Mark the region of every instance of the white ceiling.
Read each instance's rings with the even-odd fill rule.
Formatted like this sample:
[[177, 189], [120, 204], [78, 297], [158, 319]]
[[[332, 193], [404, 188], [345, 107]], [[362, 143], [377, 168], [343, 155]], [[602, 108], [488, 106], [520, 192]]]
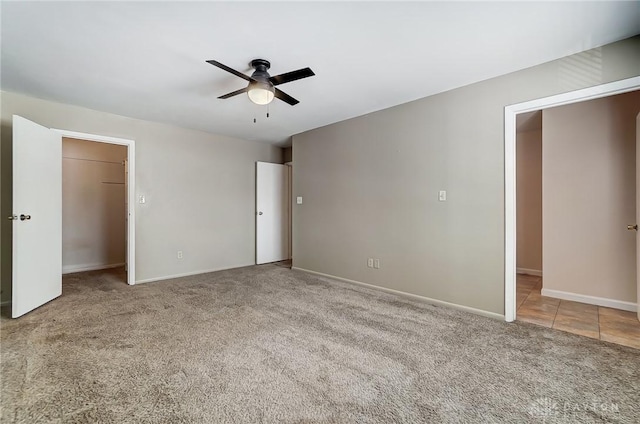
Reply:
[[[548, 61], [625, 38], [640, 33], [640, 6], [635, 2], [469, 2], [375, 2], [287, 3], [207, 2], [68, 2], [2, 3], [1, 89], [118, 114], [285, 146], [291, 135]], [[225, 101], [215, 97], [243, 87], [246, 82], [204, 62], [212, 58], [248, 74], [251, 70], [248, 64], [254, 58], [270, 59], [272, 75], [310, 66], [317, 76], [280, 86], [282, 90], [301, 101], [293, 107], [277, 100], [270, 105], [271, 118], [265, 119], [266, 108], [253, 105], [244, 94]]]

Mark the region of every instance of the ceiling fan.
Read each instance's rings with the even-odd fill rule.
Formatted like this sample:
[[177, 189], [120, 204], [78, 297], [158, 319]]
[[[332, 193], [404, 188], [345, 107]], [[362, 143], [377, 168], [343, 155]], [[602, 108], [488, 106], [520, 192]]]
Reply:
[[214, 60], [208, 60], [207, 62], [250, 82], [247, 87], [235, 91], [218, 97], [220, 99], [226, 99], [246, 92], [250, 100], [254, 103], [260, 105], [265, 105], [270, 103], [275, 97], [293, 106], [299, 103], [299, 101], [278, 89], [275, 86], [316, 75], [309, 67], [274, 76], [269, 75], [270, 62], [263, 59], [254, 59], [249, 63], [255, 70], [251, 76], [246, 75]]

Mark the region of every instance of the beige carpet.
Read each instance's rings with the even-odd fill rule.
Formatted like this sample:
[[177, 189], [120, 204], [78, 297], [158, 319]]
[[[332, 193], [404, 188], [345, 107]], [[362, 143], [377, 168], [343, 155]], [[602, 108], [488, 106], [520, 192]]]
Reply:
[[640, 351], [523, 323], [510, 324], [390, 295], [271, 265], [264, 265], [129, 287], [112, 274], [96, 272], [64, 277], [64, 296], [19, 319], [1, 321], [1, 422], [8, 423], [328, 423], [502, 422], [506, 423], [601, 422], [640, 423]]

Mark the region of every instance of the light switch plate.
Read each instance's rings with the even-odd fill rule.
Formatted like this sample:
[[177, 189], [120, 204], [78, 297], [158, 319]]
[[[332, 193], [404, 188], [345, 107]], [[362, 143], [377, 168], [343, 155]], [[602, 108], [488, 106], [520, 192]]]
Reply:
[[302, 196], [297, 196], [296, 201], [297, 204], [301, 204], [303, 203], [303, 199]]

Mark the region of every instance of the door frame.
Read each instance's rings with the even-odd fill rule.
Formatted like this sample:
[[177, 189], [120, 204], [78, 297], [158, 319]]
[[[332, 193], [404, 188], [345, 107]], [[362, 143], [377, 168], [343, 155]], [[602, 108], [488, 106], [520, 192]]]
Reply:
[[293, 164], [291, 161], [283, 163], [288, 169], [288, 196], [287, 200], [288, 204], [287, 210], [288, 216], [288, 231], [289, 235], [288, 240], [288, 260], [292, 260], [293, 249], [292, 242], [293, 239], [292, 234], [292, 220], [293, 206], [292, 202], [293, 198], [293, 189], [292, 185], [293, 179]]
[[586, 101], [628, 92], [640, 89], [640, 76], [630, 78], [574, 91], [529, 101], [506, 106], [504, 112], [504, 130], [505, 138], [504, 151], [505, 201], [504, 205], [505, 227], [505, 238], [504, 242], [505, 250], [504, 272], [505, 284], [505, 321], [511, 322], [516, 319], [516, 239], [517, 232], [516, 227], [516, 115], [523, 113]]
[[110, 144], [123, 145], [127, 147], [128, 177], [128, 197], [127, 206], [128, 210], [127, 229], [127, 256], [126, 260], [127, 266], [127, 284], [132, 285], [136, 284], [135, 273], [135, 206], [136, 202], [135, 181], [135, 140], [112, 137], [52, 128], [53, 131], [60, 133], [63, 137], [83, 140]]

